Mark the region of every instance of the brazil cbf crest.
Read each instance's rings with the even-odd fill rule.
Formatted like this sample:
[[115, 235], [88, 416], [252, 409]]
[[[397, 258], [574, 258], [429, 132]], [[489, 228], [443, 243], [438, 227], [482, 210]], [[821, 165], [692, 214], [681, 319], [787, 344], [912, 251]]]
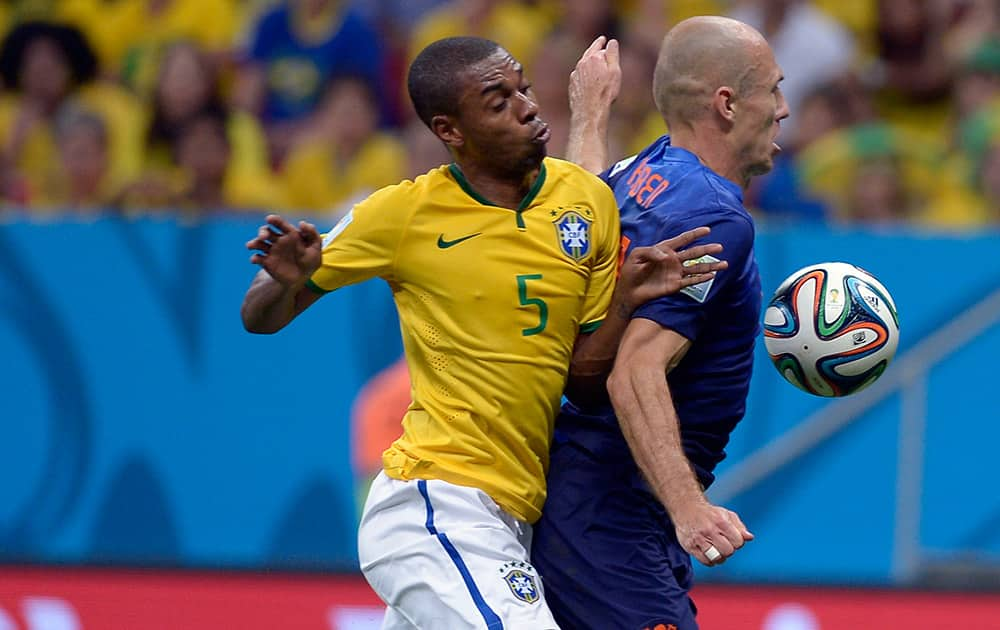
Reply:
[[530, 564], [523, 562], [507, 562], [500, 570], [506, 584], [516, 598], [530, 604], [536, 602], [541, 598], [536, 576]]
[[[563, 214], [554, 222], [560, 246], [564, 254], [578, 261], [587, 257], [591, 249], [591, 221], [576, 211], [568, 211]], [[590, 215], [589, 210], [583, 211]]]

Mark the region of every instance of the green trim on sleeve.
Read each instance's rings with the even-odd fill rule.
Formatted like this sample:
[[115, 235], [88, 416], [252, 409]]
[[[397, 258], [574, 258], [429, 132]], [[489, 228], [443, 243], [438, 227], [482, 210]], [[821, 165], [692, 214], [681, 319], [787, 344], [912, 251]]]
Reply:
[[604, 320], [599, 320], [597, 321], [591, 322], [584, 324], [580, 326], [579, 331], [582, 334], [588, 334], [593, 332], [597, 330], [602, 324]]
[[318, 285], [310, 278], [306, 282], [305, 286], [313, 292], [317, 294], [322, 295], [329, 293], [330, 291], [324, 289]]

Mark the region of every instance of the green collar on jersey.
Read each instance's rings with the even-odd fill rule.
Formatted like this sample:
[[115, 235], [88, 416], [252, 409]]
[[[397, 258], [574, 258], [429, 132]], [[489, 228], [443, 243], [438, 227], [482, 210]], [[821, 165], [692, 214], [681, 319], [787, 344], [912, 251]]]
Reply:
[[[541, 189], [545, 181], [547, 172], [544, 162], [540, 165], [539, 173], [527, 194], [522, 200], [515, 212], [516, 212], [517, 227], [523, 229], [525, 226], [521, 213], [534, 201]], [[456, 163], [450, 163], [449, 170], [463, 191], [479, 203], [486, 205], [497, 207], [502, 207], [484, 197], [475, 191]]]

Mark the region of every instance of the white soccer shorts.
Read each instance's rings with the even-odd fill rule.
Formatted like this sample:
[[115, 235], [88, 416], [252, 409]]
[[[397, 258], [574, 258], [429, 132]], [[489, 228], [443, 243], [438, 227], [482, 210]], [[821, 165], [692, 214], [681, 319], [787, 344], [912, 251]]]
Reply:
[[531, 526], [509, 515], [482, 491], [437, 480], [399, 481], [380, 473], [373, 483], [364, 508], [359, 533], [359, 559], [366, 579], [389, 608], [382, 630], [501, 630], [549, 630], [558, 628], [545, 602], [541, 581], [529, 561]]

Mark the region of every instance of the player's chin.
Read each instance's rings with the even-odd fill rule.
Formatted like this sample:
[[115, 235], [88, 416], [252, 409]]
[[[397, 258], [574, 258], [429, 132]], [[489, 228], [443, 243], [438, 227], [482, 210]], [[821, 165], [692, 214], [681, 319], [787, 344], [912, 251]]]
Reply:
[[542, 136], [533, 140], [529, 146], [529, 152], [537, 156], [539, 160], [543, 159], [547, 154], [547, 145], [549, 137], [549, 133], [547, 129]]
[[762, 159], [753, 165], [748, 170], [748, 174], [752, 177], [760, 176], [768, 173], [772, 171], [774, 167], [774, 159], [771, 155]]
[[547, 146], [543, 143], [539, 144], [533, 144], [530, 151], [527, 152], [521, 161], [524, 166], [525, 170], [530, 170], [537, 169], [547, 155]]

